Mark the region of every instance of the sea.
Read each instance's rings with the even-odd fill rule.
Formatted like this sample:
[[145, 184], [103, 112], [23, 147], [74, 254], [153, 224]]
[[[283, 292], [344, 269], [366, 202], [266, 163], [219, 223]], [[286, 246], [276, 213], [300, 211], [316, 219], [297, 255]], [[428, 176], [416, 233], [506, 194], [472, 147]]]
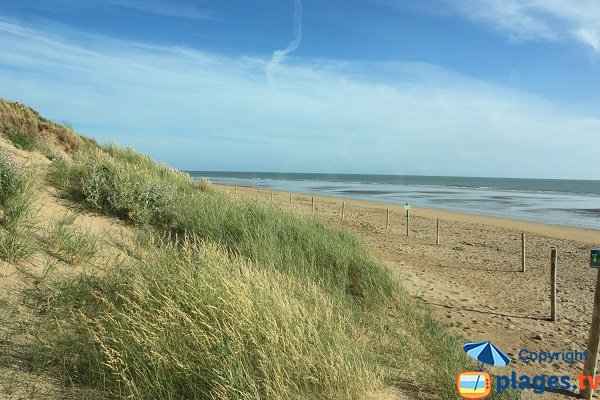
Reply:
[[410, 203], [413, 208], [418, 207], [506, 218], [575, 227], [600, 229], [600, 181], [592, 180], [532, 179], [468, 177], [348, 174], [294, 173], [193, 171], [187, 171], [195, 179], [207, 178], [214, 183], [255, 187], [259, 188], [324, 195], [394, 204]]

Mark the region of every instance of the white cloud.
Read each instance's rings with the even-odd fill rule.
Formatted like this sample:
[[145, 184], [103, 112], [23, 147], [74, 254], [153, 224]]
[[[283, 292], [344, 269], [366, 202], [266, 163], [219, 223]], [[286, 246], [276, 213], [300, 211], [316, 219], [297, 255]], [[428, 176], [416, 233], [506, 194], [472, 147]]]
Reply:
[[46, 0], [43, 4], [36, 5], [39, 7], [46, 7], [56, 12], [56, 7], [66, 7], [70, 9], [99, 9], [107, 7], [112, 7], [123, 8], [139, 12], [163, 16], [184, 19], [207, 19], [211, 18], [206, 6], [201, 3], [195, 2], [186, 2], [179, 0], [96, 0], [92, 1], [70, 0]]
[[574, 38], [588, 45], [596, 51], [600, 51], [599, 41], [600, 23], [600, 2], [596, 0], [580, 0], [576, 1], [564, 0], [449, 0], [460, 12], [472, 19], [486, 23], [508, 35], [514, 40], [562, 40], [568, 38]]
[[294, 39], [287, 45], [285, 49], [279, 50], [274, 51], [272, 56], [271, 61], [267, 67], [269, 71], [280, 63], [284, 61], [287, 56], [297, 50], [302, 40], [302, 15], [303, 9], [302, 0], [294, 0], [294, 12], [293, 16], [294, 28]]
[[598, 29], [590, 28], [580, 28], [574, 31], [574, 35], [582, 41], [582, 42], [587, 44], [600, 53], [600, 32]]
[[0, 96], [26, 102], [52, 118], [71, 122], [75, 127], [104, 140], [113, 139], [140, 149], [181, 168], [196, 169], [446, 174], [466, 175], [600, 178], [600, 161], [592, 146], [600, 129], [600, 119], [568, 112], [566, 107], [538, 97], [466, 77], [435, 65], [403, 62], [382, 63], [316, 60], [306, 64], [282, 64], [267, 78], [268, 59], [226, 57], [185, 48], [146, 45], [86, 36], [83, 44], [0, 20]]

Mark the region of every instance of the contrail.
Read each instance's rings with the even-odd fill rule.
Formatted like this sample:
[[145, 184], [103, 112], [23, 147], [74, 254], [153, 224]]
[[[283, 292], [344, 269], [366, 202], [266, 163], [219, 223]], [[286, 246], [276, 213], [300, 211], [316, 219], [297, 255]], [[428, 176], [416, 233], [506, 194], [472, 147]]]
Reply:
[[267, 68], [270, 69], [276, 66], [280, 63], [283, 62], [286, 57], [293, 52], [298, 48], [301, 42], [302, 38], [302, 0], [295, 0], [294, 15], [293, 17], [294, 21], [294, 39], [290, 41], [286, 48], [282, 50], [277, 50], [273, 52], [271, 60], [269, 63]]

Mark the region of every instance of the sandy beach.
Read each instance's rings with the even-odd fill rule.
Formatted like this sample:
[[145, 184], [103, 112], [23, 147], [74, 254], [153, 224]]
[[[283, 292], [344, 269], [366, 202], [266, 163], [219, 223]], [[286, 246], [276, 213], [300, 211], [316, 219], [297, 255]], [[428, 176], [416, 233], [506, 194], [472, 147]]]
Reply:
[[[591, 321], [596, 272], [589, 267], [589, 249], [600, 246], [600, 231], [542, 224], [506, 219], [433, 210], [414, 207], [411, 211], [409, 237], [406, 236], [406, 219], [404, 207], [378, 203], [314, 196], [314, 215], [333, 225], [352, 231], [364, 240], [376, 254], [396, 272], [410, 293], [431, 306], [438, 320], [448, 325], [467, 341], [491, 341], [512, 357], [511, 371], [531, 375], [570, 375], [573, 383], [583, 368], [583, 362], [569, 363], [561, 360], [551, 363], [518, 360], [522, 348], [532, 352], [585, 351]], [[248, 187], [219, 186], [221, 190], [235, 196], [256, 199], [305, 214], [312, 214], [312, 195], [260, 190]], [[557, 286], [557, 322], [550, 321], [550, 251], [554, 246], [558, 253]], [[526, 272], [521, 272], [521, 232], [526, 235]], [[561, 398], [565, 395], [547, 393], [542, 396], [531, 395], [535, 398]], [[436, 244], [436, 219], [440, 219], [440, 246]], [[385, 229], [387, 208], [390, 212], [389, 227]], [[502, 374], [507, 371], [496, 367], [492, 372]], [[342, 202], [345, 202], [344, 221], [342, 217]], [[529, 399], [530, 392], [523, 395]]]

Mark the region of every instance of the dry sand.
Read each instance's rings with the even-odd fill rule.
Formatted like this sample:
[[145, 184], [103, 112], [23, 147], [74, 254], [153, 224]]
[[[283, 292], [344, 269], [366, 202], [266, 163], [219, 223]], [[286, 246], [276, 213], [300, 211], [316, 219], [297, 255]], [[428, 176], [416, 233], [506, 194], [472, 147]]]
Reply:
[[[412, 208], [410, 222], [410, 236], [406, 237], [406, 220], [404, 207], [378, 203], [319, 196], [315, 196], [315, 216], [357, 234], [397, 273], [410, 293], [431, 306], [437, 319], [447, 324], [466, 341], [491, 341], [512, 357], [511, 367], [491, 369], [493, 373], [508, 375], [514, 369], [518, 374], [539, 375], [570, 375], [573, 383], [583, 368], [583, 362], [569, 364], [562, 360], [551, 364], [518, 360], [518, 354], [521, 349], [532, 351], [585, 351], [590, 325], [597, 272], [589, 267], [589, 249], [600, 246], [600, 230], [582, 229], [442, 211]], [[307, 214], [312, 214], [311, 195], [294, 193], [291, 207], [289, 203], [290, 192], [273, 191], [273, 204]], [[550, 321], [550, 251], [554, 246], [558, 253], [557, 294], [557, 322]], [[526, 273], [521, 272], [521, 232], [526, 234]], [[236, 187], [236, 195], [256, 199], [257, 188]], [[525, 393], [524, 398], [569, 398], [565, 394], [547, 393], [542, 396]], [[435, 246], [436, 218], [441, 222], [441, 245]], [[266, 202], [271, 202], [271, 191], [262, 189], [257, 199]], [[389, 207], [390, 213], [389, 230], [385, 231], [386, 211]], [[234, 187], [220, 186], [222, 190], [234, 195]], [[342, 200], [346, 202], [344, 222], [341, 221]]]

